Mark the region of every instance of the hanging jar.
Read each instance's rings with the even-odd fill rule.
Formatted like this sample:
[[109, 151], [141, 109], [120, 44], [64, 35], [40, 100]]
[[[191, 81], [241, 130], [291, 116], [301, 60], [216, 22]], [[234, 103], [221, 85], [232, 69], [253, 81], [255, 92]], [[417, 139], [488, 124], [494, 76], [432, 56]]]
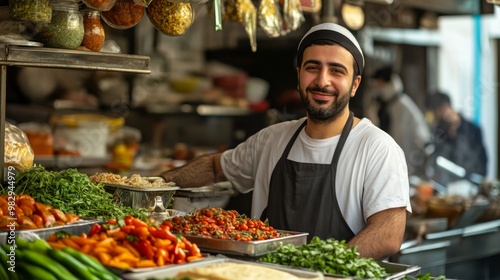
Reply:
[[50, 0], [9, 0], [9, 13], [11, 18], [15, 20], [36, 22], [37, 23], [46, 23], [50, 22], [52, 14], [52, 8]]
[[84, 35], [84, 30], [83, 17], [79, 10], [78, 2], [67, 0], [52, 0], [52, 17], [50, 23], [41, 24], [41, 29], [37, 36], [37, 40], [41, 42], [45, 47], [69, 49], [76, 49], [81, 45]]
[[175, 3], [168, 0], [155, 0], [151, 2], [146, 10], [148, 16], [152, 24], [160, 31], [164, 34], [170, 36], [179, 36], [184, 34], [194, 21], [194, 10], [190, 2], [185, 3], [181, 2]]
[[84, 31], [84, 36], [81, 45], [90, 50], [96, 52], [100, 51], [105, 39], [105, 31], [103, 26], [101, 22], [101, 12], [97, 10], [89, 9], [85, 9], [81, 11], [83, 17]]
[[132, 27], [139, 23], [143, 16], [144, 15], [145, 7], [138, 5], [132, 0], [117, 0], [115, 4], [109, 11], [105, 11], [101, 13], [102, 18], [106, 24], [113, 28], [118, 29], [127, 29]]

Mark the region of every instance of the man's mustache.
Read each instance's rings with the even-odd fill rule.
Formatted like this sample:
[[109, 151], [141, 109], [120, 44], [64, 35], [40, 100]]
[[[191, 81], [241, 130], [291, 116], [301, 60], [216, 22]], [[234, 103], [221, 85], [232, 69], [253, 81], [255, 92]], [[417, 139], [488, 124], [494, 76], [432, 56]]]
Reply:
[[338, 96], [338, 92], [334, 90], [328, 90], [327, 88], [311, 87], [307, 87], [306, 90], [308, 92], [312, 91], [319, 92], [332, 95], [334, 96]]

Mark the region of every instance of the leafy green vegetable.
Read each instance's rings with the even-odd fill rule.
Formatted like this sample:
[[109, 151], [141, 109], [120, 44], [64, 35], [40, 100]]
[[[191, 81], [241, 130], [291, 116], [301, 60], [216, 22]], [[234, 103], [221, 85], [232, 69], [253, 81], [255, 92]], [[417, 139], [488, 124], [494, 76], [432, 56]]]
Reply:
[[349, 248], [344, 240], [341, 241], [331, 238], [323, 240], [316, 236], [314, 236], [310, 243], [298, 246], [291, 244], [286, 244], [280, 247], [274, 252], [268, 254], [260, 258], [258, 261], [290, 266], [306, 268], [330, 274], [355, 277], [366, 279], [380, 279], [389, 276], [385, 269], [379, 265], [376, 261], [370, 258], [361, 258], [356, 248]]
[[[130, 215], [140, 218], [144, 220], [146, 218], [144, 213], [137, 209], [121, 205], [115, 203], [111, 194], [106, 192], [102, 184], [93, 184], [87, 175], [79, 172], [73, 168], [63, 170], [58, 172], [54, 171], [47, 171], [42, 165], [36, 165], [33, 167], [16, 173], [15, 181], [16, 189], [16, 194], [29, 194], [37, 201], [59, 209], [66, 213], [73, 213], [85, 218], [96, 218], [104, 220], [112, 218], [118, 219]], [[7, 193], [9, 189], [5, 188], [0, 191], [0, 193]]]

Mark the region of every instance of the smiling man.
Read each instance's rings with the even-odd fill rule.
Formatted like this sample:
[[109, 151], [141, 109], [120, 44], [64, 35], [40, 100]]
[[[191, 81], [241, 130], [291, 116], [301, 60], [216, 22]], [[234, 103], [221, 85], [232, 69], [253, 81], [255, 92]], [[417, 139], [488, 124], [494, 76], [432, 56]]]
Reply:
[[378, 128], [365, 118], [361, 119], [355, 117], [349, 108], [349, 99], [355, 95], [361, 81], [361, 74], [364, 67], [363, 53], [355, 37], [344, 27], [331, 23], [324, 23], [313, 27], [304, 36], [298, 46], [297, 61], [298, 88], [308, 115], [301, 119], [275, 124], [260, 131], [235, 148], [222, 153], [200, 156], [184, 166], [162, 173], [165, 180], [175, 182], [182, 187], [196, 187], [223, 180], [229, 180], [238, 192], [245, 193], [253, 190], [252, 205], [252, 217], [267, 220], [276, 229], [304, 232], [309, 233], [308, 240], [315, 236], [325, 239], [330, 238], [347, 241], [350, 246], [356, 246], [361, 256], [384, 259], [398, 252], [403, 240], [407, 217], [411, 212], [407, 169], [403, 151], [389, 135]]

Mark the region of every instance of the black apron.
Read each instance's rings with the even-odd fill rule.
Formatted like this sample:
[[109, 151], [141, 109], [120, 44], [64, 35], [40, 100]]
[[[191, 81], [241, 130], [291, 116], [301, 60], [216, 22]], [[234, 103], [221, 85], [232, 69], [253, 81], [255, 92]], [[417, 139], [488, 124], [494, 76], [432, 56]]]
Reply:
[[300, 132], [306, 124], [305, 120], [292, 137], [275, 167], [271, 176], [268, 203], [261, 217], [262, 220], [268, 219], [270, 225], [277, 229], [309, 233], [308, 242], [316, 235], [322, 239], [332, 238], [349, 241], [354, 235], [341, 213], [335, 192], [336, 186], [335, 181], [338, 161], [348, 135], [352, 127], [353, 115], [351, 111], [349, 117], [344, 127], [335, 151], [331, 164], [317, 164], [296, 162], [287, 159], [289, 153]]

